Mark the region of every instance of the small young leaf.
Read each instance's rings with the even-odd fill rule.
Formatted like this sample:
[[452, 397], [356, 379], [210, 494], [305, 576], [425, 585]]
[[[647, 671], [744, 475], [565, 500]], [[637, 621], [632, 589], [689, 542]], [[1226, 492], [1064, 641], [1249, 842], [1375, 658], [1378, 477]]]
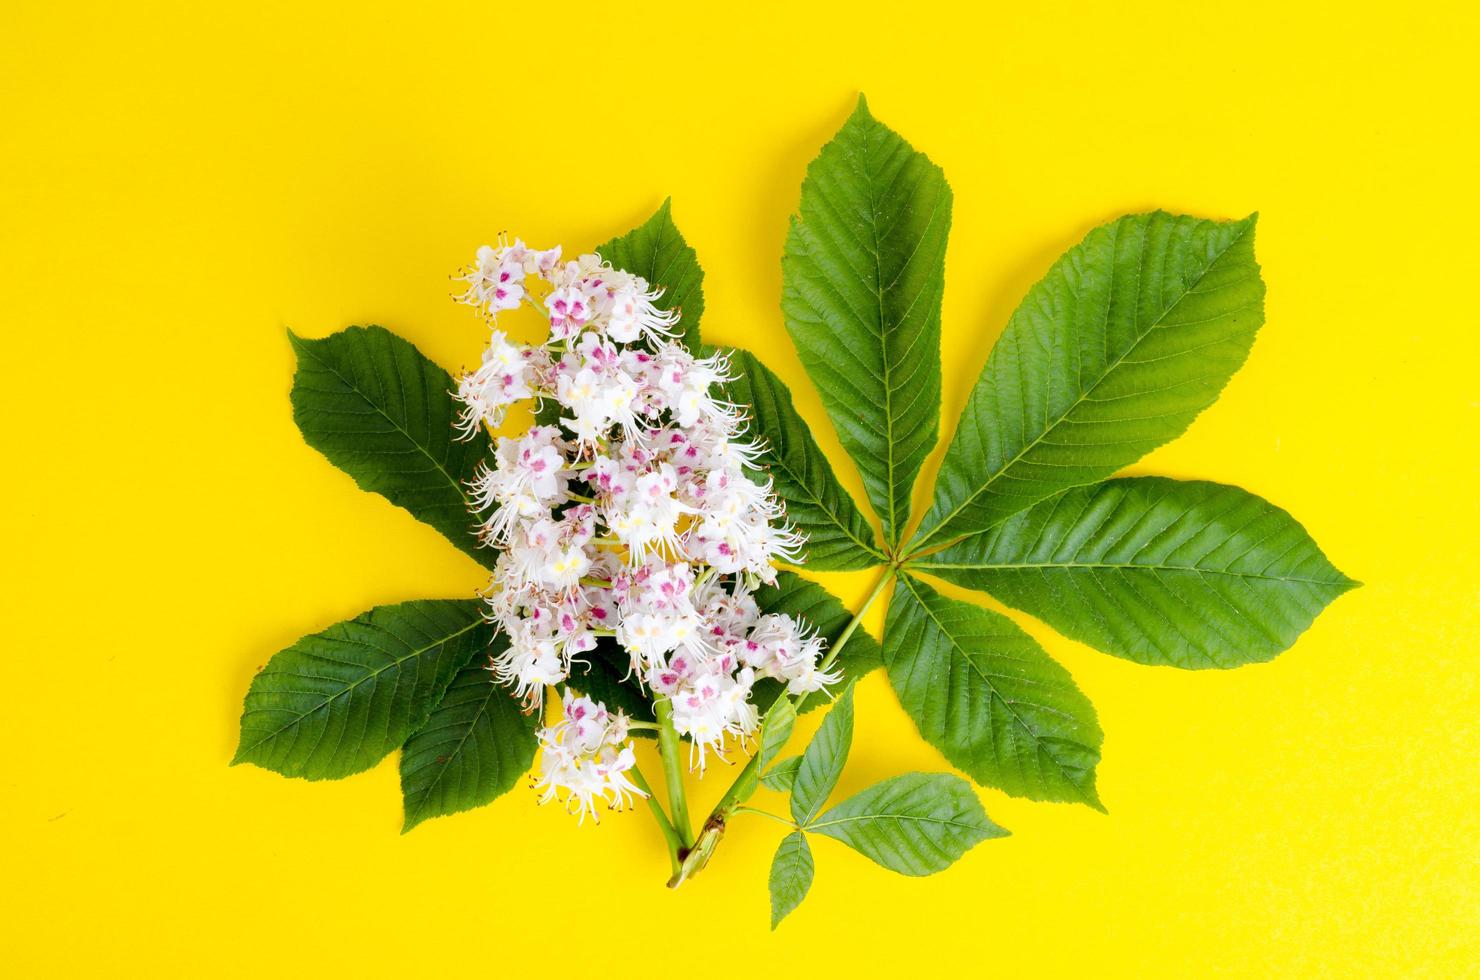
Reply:
[[797, 414], [787, 387], [757, 358], [745, 350], [729, 349], [734, 378], [725, 385], [726, 396], [733, 404], [749, 409], [749, 436], [758, 440], [762, 448], [756, 461], [773, 481], [776, 492], [786, 504], [788, 519], [808, 537], [804, 564], [813, 571], [857, 570], [882, 564], [883, 558], [867, 520], [835, 477], [832, 467], [817, 445], [806, 422]]
[[987, 839], [1007, 836], [1008, 832], [990, 820], [967, 782], [947, 774], [908, 773], [883, 781], [836, 805], [805, 829], [837, 839], [889, 870], [912, 876], [928, 875], [945, 869], [976, 844]]
[[288, 336], [299, 361], [291, 394], [294, 418], [306, 442], [353, 478], [361, 489], [377, 493], [442, 533], [457, 547], [491, 569], [495, 553], [478, 545], [466, 485], [490, 450], [489, 438], [480, 428], [468, 441], [457, 440], [454, 426], [459, 410], [451, 393], [455, 385], [447, 372], [421, 354], [412, 344], [378, 326], [349, 328], [319, 340]]
[[799, 755], [794, 755], [778, 761], [772, 768], [761, 777], [761, 783], [769, 789], [777, 792], [790, 793], [803, 758]]
[[511, 789], [532, 764], [537, 743], [534, 732], [540, 720], [536, 713], [525, 715], [511, 693], [497, 683], [481, 657], [458, 673], [423, 727], [410, 737], [401, 751], [400, 773], [404, 807], [403, 834], [425, 819], [452, 814], [484, 805]]
[[1288, 513], [1239, 488], [1212, 483], [1143, 477], [1113, 480], [1067, 492], [1020, 513], [991, 529], [910, 565], [970, 588], [978, 589], [1042, 619], [1069, 637], [1130, 660], [1188, 668], [1227, 667], [1268, 660], [1290, 646], [1327, 604], [1356, 584], [1334, 568], [1301, 526]]
[[695, 250], [688, 246], [672, 219], [670, 198], [643, 224], [624, 235], [613, 239], [598, 247], [597, 253], [614, 267], [643, 277], [651, 286], [662, 290], [662, 298], [654, 305], [663, 310], [681, 310], [681, 317], [677, 329], [684, 345], [694, 352], [700, 348], [700, 322], [704, 308], [702, 285], [703, 275]]
[[910, 575], [901, 575], [888, 614], [885, 647], [886, 665], [899, 700], [925, 739], [976, 781], [1030, 799], [1081, 802], [1102, 810], [1095, 788], [1095, 770], [1103, 737], [1092, 705], [1065, 670], [1009, 619], [983, 608], [946, 598]]
[[370, 768], [422, 727], [457, 672], [490, 643], [493, 629], [484, 619], [481, 601], [469, 600], [416, 601], [380, 607], [303, 639], [275, 655], [254, 679], [245, 700], [239, 747], [232, 764], [249, 762], [284, 775], [312, 780], [339, 778]]
[[[776, 586], [762, 586], [753, 594], [760, 612], [787, 614], [812, 625], [832, 646], [853, 618], [849, 609], [823, 587], [790, 572], [779, 571]], [[843, 686], [882, 666], [882, 655], [877, 641], [860, 627], [853, 632], [834, 665], [843, 671]], [[783, 685], [767, 677], [756, 682], [751, 699], [759, 706], [768, 706], [783, 689]], [[830, 694], [818, 690], [805, 696], [796, 703], [798, 715], [830, 703]]]
[[774, 857], [769, 879], [771, 902], [771, 929], [775, 929], [783, 918], [796, 908], [804, 899], [813, 880], [814, 868], [810, 847], [803, 833], [793, 832], [783, 838]]
[[914, 550], [988, 529], [1008, 517], [1067, 488], [1100, 481], [1186, 430], [1196, 416], [1214, 401], [1234, 372], [1244, 363], [1263, 318], [1264, 287], [1254, 253], [1255, 216], [1229, 223], [1157, 213], [1127, 216], [1096, 229], [1063, 256], [1029, 292], [997, 342], [970, 397], [939, 473], [933, 506], [914, 541]]
[[897, 542], [908, 521], [912, 485], [938, 434], [941, 385], [940, 334], [945, 255], [953, 198], [941, 170], [871, 115], [862, 97], [854, 113], [809, 167], [802, 188], [799, 217], [792, 220], [782, 261], [784, 322], [844, 445], [857, 464], [888, 542]]
[[853, 694], [851, 684], [837, 700], [804, 753], [792, 788], [791, 811], [794, 821], [805, 826], [826, 802], [846, 763], [853, 734]]
[[790, 700], [785, 698], [777, 698], [767, 711], [762, 726], [756, 758], [756, 769], [763, 772], [784, 748], [791, 735], [796, 719], [796, 712]]

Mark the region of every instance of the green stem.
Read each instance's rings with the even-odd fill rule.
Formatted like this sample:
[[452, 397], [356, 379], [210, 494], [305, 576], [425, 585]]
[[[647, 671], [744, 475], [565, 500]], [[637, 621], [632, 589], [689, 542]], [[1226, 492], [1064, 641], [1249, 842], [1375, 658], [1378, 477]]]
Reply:
[[661, 806], [647, 781], [638, 768], [634, 766], [628, 770], [629, 779], [645, 794], [647, 803], [660, 827], [666, 842], [673, 874], [678, 874], [681, 869], [680, 851], [684, 846], [671, 822]]
[[896, 572], [892, 565], [881, 577], [836, 641], [819, 667], [819, 672], [824, 671], [835, 662], [839, 654], [853, 634], [859, 628], [862, 619]]
[[788, 818], [760, 809], [748, 806], [741, 805], [734, 808], [734, 813], [750, 813], [766, 817], [772, 820], [783, 824], [794, 830], [798, 828], [798, 824], [794, 821]]
[[658, 724], [658, 740], [670, 801], [672, 821], [684, 849], [688, 848], [693, 842], [684, 785], [683, 747], [672, 721], [673, 711], [671, 701], [666, 698], [658, 698], [654, 706]]
[[[695, 842], [684, 854], [681, 869], [669, 880], [669, 887], [676, 887], [703, 869], [723, 835], [728, 821], [754, 793], [760, 783], [759, 755], [752, 755], [739, 774], [705, 821]], [[897, 566], [891, 563], [838, 638], [818, 669], [824, 670], [832, 664], [859, 626], [863, 618], [897, 571]]]

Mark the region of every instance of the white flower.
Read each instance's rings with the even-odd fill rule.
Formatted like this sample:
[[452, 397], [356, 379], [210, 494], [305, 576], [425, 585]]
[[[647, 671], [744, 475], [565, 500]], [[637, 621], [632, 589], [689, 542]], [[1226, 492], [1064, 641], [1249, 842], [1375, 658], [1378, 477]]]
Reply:
[[841, 671], [822, 673], [817, 668], [823, 652], [822, 637], [807, 632], [795, 619], [785, 615], [771, 614], [760, 617], [746, 641], [739, 646], [739, 660], [760, 674], [786, 682], [789, 694], [798, 695], [818, 690], [841, 679]]
[[614, 716], [600, 703], [567, 690], [562, 701], [563, 721], [537, 732], [541, 748], [541, 775], [536, 787], [544, 789], [540, 802], [545, 803], [565, 792], [564, 802], [568, 811], [579, 816], [582, 822], [587, 814], [597, 820], [596, 805], [598, 800], [618, 811], [631, 804], [633, 797], [647, 797], [625, 774], [635, 766], [635, 756], [628, 738], [628, 721], [620, 712]]
[[682, 503], [677, 497], [678, 479], [674, 468], [666, 463], [661, 463], [634, 479], [631, 491], [609, 502], [605, 509], [607, 524], [620, 542], [631, 550], [634, 556], [640, 560], [656, 549], [665, 549], [676, 554], [680, 545], [678, 522], [683, 515], [692, 513], [692, 509]]
[[558, 431], [551, 427], [534, 427], [518, 439], [500, 437], [496, 442], [496, 463], [494, 467], [481, 466], [470, 486], [472, 505], [477, 512], [493, 509], [482, 527], [481, 535], [485, 543], [502, 544], [508, 542], [511, 529], [518, 521], [532, 521], [549, 515], [551, 508], [568, 498], [569, 473]]
[[666, 396], [678, 427], [688, 429], [704, 422], [714, 425], [726, 433], [732, 433], [738, 424], [738, 414], [733, 405], [715, 397], [715, 386], [730, 380], [727, 361], [720, 353], [704, 359], [697, 359], [679, 345], [668, 342], [657, 353], [656, 381]]
[[671, 695], [674, 727], [680, 735], [687, 736], [691, 741], [697, 769], [705, 769], [707, 753], [712, 752], [723, 757], [723, 748], [727, 735], [745, 739], [755, 733], [759, 724], [758, 710], [748, 701], [755, 674], [747, 667], [732, 673], [712, 668], [695, 671], [692, 675], [680, 676]]
[[529, 385], [530, 363], [528, 348], [508, 342], [506, 334], [495, 329], [488, 348], [484, 352], [479, 370], [462, 376], [455, 396], [466, 405], [456, 425], [462, 439], [470, 438], [481, 425], [496, 427], [501, 423], [507, 406], [524, 399], [532, 398], [534, 394]]
[[[467, 269], [459, 279], [468, 283], [468, 290], [460, 297], [460, 301], [479, 307], [491, 315], [519, 306], [524, 296], [524, 281], [526, 272], [522, 261], [507, 259], [510, 248], [502, 244], [498, 247], [483, 246], [477, 250], [475, 264]], [[524, 249], [523, 243], [516, 241], [515, 250], [521, 253]]]
[[588, 295], [581, 285], [578, 283], [555, 290], [546, 300], [552, 334], [557, 337], [572, 337], [590, 320], [593, 313]]
[[541, 624], [529, 619], [517, 629], [509, 632], [509, 644], [505, 651], [495, 657], [491, 668], [499, 682], [511, 687], [527, 708], [537, 708], [543, 703], [544, 687], [560, 683], [569, 675], [568, 666], [559, 654], [552, 636], [544, 633]]

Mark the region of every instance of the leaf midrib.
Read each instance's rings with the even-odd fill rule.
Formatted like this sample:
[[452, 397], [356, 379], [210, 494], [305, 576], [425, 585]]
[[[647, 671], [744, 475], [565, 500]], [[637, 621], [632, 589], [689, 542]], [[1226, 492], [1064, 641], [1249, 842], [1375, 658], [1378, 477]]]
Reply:
[[1010, 700], [1004, 696], [989, 674], [980, 669], [966, 649], [957, 641], [955, 636], [934, 612], [916, 589], [910, 575], [900, 575], [900, 579], [910, 591], [916, 602], [972, 669], [990, 689], [992, 693], [1004, 706], [1007, 712], [1032, 741], [1036, 748], [1052, 762], [1054, 767], [1082, 800], [1091, 806], [1095, 806], [1095, 801], [1086, 795], [1067, 769], [1050, 753], [1043, 749], [1044, 738], [1038, 735], [1019, 714]]
[[[345, 385], [378, 415], [379, 415], [430, 461], [433, 465], [447, 480], [471, 512], [471, 502], [464, 490], [461, 482], [452, 476], [443, 463], [437, 459], [407, 430], [389, 415], [354, 382], [338, 371], [335, 366], [316, 353], [311, 346], [300, 338], [294, 337], [295, 342], [301, 351], [325, 368]], [[402, 389], [403, 400], [405, 396], [403, 384]]]
[[889, 382], [890, 372], [889, 346], [887, 340], [889, 329], [885, 324], [885, 305], [874, 176], [869, 165], [869, 135], [865, 132], [860, 143], [869, 194], [869, 224], [873, 245], [872, 249], [876, 272], [875, 283], [875, 296], [878, 319], [885, 406], [886, 471], [887, 513], [884, 517], [887, 545], [892, 546], [898, 542], [899, 534], [895, 511], [895, 480], [896, 456], [893, 429], [892, 389]]
[[1239, 572], [1230, 570], [1158, 564], [1057, 562], [970, 563], [910, 562], [909, 568], [926, 570], [1005, 571], [1055, 569], [1100, 569], [1129, 571], [1180, 572], [1312, 585], [1337, 586], [1344, 584], [1340, 581]]
[[[1158, 316], [1115, 361], [1101, 372], [1094, 384], [1083, 390], [1074, 403], [1036, 436], [1033, 440], [975, 490], [960, 504], [922, 536], [915, 539], [915, 551], [919, 550], [943, 528], [947, 526], [968, 506], [1069, 417], [1105, 380], [1128, 357], [1186, 300], [1226, 253], [1243, 239], [1250, 227], [1246, 224], [1239, 234], [1214, 256], [1195, 280], [1185, 288], [1175, 302]], [[989, 526], [964, 535], [958, 541], [989, 530]], [[1107, 309], [1111, 298], [1107, 296]]]
[[891, 820], [927, 823], [980, 831], [980, 825], [963, 823], [958, 820], [902, 814], [861, 814], [828, 820], [824, 819], [805, 825], [802, 829], [810, 831], [817, 831], [821, 828], [854, 822]]
[[831, 519], [844, 536], [870, 554], [882, 560], [885, 556], [877, 548], [863, 541], [843, 522], [839, 513], [822, 501], [822, 499], [808, 487], [805, 478], [800, 475], [787, 462], [783, 454], [777, 454], [775, 465], [788, 475], [792, 482], [803, 490], [806, 498], [815, 506]]
[[481, 718], [487, 713], [488, 707], [495, 693], [500, 693], [490, 677], [487, 691], [479, 703], [474, 714], [464, 727], [463, 733], [451, 750], [443, 754], [447, 759], [428, 784], [420, 790], [418, 802], [412, 815], [418, 817], [426, 807], [433, 791], [438, 787], [450, 767], [451, 760], [456, 757], [471, 736]]
[[321, 711], [338, 699], [348, 694], [362, 684], [377, 677], [386, 671], [399, 666], [469, 632], [484, 623], [479, 619], [460, 629], [422, 647], [414, 649], [358, 678], [341, 690], [335, 692], [313, 707], [299, 714], [291, 720], [250, 745], [243, 745], [239, 750], [239, 754], [254, 750], [291, 728], [300, 724], [309, 717]]

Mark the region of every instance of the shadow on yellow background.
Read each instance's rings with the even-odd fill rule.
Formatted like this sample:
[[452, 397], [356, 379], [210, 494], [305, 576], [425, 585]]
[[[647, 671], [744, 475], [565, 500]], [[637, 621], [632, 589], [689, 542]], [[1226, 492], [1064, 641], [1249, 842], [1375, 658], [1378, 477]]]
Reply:
[[[629, 9], [364, 3], [318, 12], [309, 5], [79, 5], [12, 12], [0, 43], [0, 286], [5, 314], [6, 532], [0, 952], [9, 976], [514, 976], [529, 970], [698, 975], [733, 973], [1169, 976], [1456, 976], [1480, 971], [1476, 651], [1476, 218], [1474, 15], [1462, 4], [1406, 5], [1379, 13], [1281, 3], [1206, 6], [1161, 2], [961, 14], [925, 5]], [[1092, 652], [1018, 616], [1092, 697], [1107, 733], [1099, 784], [1110, 815], [981, 793], [990, 815], [1013, 831], [931, 880], [898, 878], [822, 840], [813, 894], [774, 936], [767, 932], [766, 873], [781, 827], [738, 825], [704, 878], [670, 894], [661, 842], [642, 813], [583, 828], [521, 789], [487, 809], [430, 823], [401, 838], [395, 761], [345, 782], [311, 784], [229, 767], [242, 695], [259, 664], [296, 638], [389, 600], [469, 595], [483, 576], [437, 534], [353, 484], [300, 441], [286, 400], [293, 367], [285, 327], [316, 337], [350, 323], [383, 322], [450, 369], [476, 359], [485, 328], [449, 298], [448, 274], [500, 231], [585, 248], [644, 218], [667, 194], [706, 271], [707, 338], [750, 346], [786, 379], [857, 500], [864, 495], [785, 336], [778, 311], [780, 246], [805, 165], [862, 91], [877, 114], [943, 166], [957, 197], [945, 300], [945, 434], [1010, 310], [1058, 253], [1108, 217], [1158, 206], [1222, 219], [1261, 211], [1258, 252], [1269, 287], [1266, 323], [1247, 366], [1189, 433], [1133, 470], [1241, 484], [1296, 514], [1337, 565], [1367, 586], [1339, 600], [1274, 664], [1198, 674], [1141, 667]], [[840, 795], [907, 769], [944, 770], [876, 674], [858, 690], [859, 735]], [[853, 603], [872, 582], [867, 573], [824, 580]], [[699, 789], [700, 810], [729, 782], [723, 770]]]

